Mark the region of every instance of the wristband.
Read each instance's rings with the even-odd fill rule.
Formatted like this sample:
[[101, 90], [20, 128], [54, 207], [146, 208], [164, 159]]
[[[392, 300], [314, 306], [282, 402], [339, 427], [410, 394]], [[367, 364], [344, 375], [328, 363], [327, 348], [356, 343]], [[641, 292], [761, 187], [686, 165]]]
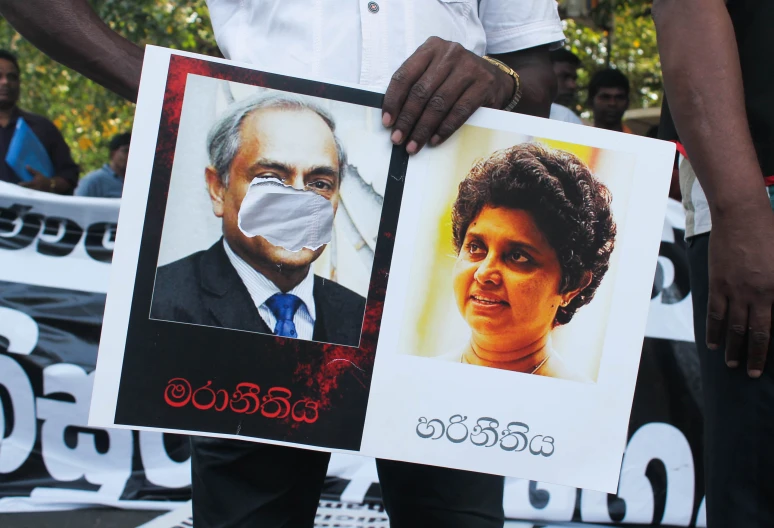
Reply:
[[513, 78], [515, 83], [511, 101], [502, 109], [506, 111], [512, 111], [518, 104], [522, 96], [520, 80], [518, 73], [504, 63], [498, 60], [488, 56], [483, 56], [482, 58]]

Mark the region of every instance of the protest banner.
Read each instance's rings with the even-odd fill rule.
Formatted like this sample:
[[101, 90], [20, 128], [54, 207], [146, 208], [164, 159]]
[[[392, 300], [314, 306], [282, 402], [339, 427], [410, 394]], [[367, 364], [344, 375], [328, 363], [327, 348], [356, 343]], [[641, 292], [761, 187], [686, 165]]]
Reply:
[[[381, 93], [261, 71], [223, 61], [149, 46], [146, 53], [102, 334], [89, 424], [235, 438], [387, 458], [525, 478], [609, 492], [617, 488], [675, 147], [668, 143], [481, 108], [450, 142], [409, 159], [403, 147], [394, 147], [380, 121]], [[361, 275], [348, 276], [338, 263], [333, 229], [340, 205], [360, 231], [372, 252]], [[198, 230], [203, 217], [220, 224], [220, 232]], [[327, 275], [316, 270], [320, 258], [330, 261]], [[363, 187], [373, 199], [355, 198]]]
[[55, 196], [0, 182], [0, 402], [0, 511], [21, 511], [52, 508], [59, 509], [78, 504], [119, 505], [134, 498], [133, 508], [168, 509], [161, 501], [186, 498], [189, 493], [189, 445], [183, 438], [158, 433], [97, 429], [87, 427], [96, 354], [109, 276], [119, 205], [119, 200]]

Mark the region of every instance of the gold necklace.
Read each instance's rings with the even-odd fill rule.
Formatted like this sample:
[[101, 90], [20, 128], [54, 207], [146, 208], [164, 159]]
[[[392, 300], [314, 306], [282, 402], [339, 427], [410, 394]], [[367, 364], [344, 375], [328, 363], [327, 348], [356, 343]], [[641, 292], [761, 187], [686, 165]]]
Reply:
[[548, 354], [533, 370], [530, 374], [534, 374], [546, 363], [550, 356]]
[[[532, 375], [536, 373], [547, 361], [549, 359], [550, 355], [546, 355], [546, 357], [538, 364], [536, 366], [529, 374]], [[469, 362], [465, 360], [465, 355], [464, 352], [460, 358], [460, 363], [469, 364], [471, 364]]]

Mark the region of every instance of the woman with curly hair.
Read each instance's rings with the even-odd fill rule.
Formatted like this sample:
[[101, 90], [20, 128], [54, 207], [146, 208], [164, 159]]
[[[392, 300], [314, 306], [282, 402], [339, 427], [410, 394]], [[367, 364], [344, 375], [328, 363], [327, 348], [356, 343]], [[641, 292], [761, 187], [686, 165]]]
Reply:
[[551, 345], [551, 330], [569, 322], [578, 309], [590, 302], [608, 268], [616, 231], [610, 208], [611, 197], [607, 188], [592, 175], [588, 167], [574, 155], [535, 144], [521, 144], [498, 152], [476, 164], [462, 182], [452, 212], [453, 239], [457, 255], [453, 274], [453, 287], [458, 308], [473, 332], [470, 341], [454, 359], [465, 363], [557, 378], [587, 381], [569, 368]]

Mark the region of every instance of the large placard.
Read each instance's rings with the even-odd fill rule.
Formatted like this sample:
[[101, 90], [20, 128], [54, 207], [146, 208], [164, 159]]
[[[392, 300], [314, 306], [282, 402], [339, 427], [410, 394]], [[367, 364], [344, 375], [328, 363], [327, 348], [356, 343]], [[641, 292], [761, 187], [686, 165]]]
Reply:
[[90, 424], [181, 432], [350, 452], [520, 477], [604, 491], [616, 490], [660, 240], [674, 147], [662, 142], [481, 108], [452, 139], [409, 159], [402, 147], [393, 147], [380, 119], [380, 92], [313, 79], [301, 79], [195, 55], [152, 47], [147, 48], [100, 347]]

